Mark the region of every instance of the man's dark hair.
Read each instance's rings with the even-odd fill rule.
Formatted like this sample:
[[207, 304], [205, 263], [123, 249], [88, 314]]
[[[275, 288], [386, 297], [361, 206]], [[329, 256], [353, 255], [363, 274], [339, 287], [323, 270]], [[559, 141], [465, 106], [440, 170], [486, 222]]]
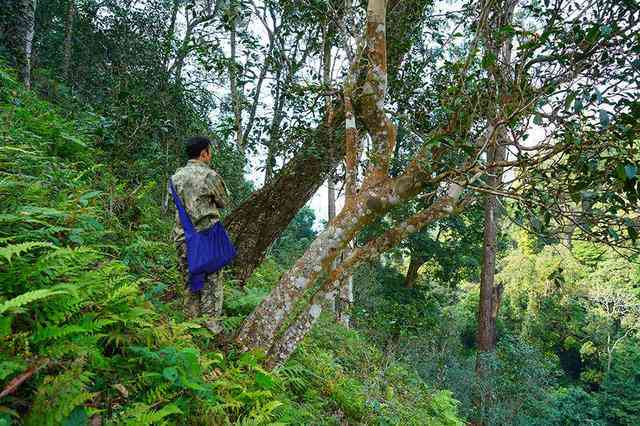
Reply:
[[196, 159], [200, 156], [201, 152], [211, 146], [212, 142], [209, 138], [202, 136], [195, 136], [188, 139], [185, 143], [186, 153], [189, 159]]

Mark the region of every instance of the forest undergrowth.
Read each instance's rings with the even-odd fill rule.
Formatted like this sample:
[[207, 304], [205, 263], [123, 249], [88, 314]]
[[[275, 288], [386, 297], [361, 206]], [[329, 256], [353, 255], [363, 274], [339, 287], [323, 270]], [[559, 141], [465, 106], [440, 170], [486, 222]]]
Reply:
[[[134, 187], [120, 180], [104, 159], [100, 146], [108, 129], [102, 116], [74, 105], [67, 109], [41, 99], [33, 92], [24, 90], [8, 69], [0, 69], [0, 333], [0, 425], [169, 424], [409, 424], [462, 425], [452, 393], [427, 386], [414, 369], [387, 355], [357, 332], [336, 325], [327, 317], [285, 365], [270, 372], [263, 368], [261, 353], [236, 353], [231, 347], [222, 349], [200, 320], [187, 321], [182, 317], [179, 301], [182, 288], [170, 235], [173, 216], [162, 211], [153, 190], [161, 182], [145, 182]], [[230, 335], [277, 281], [284, 266], [269, 258], [242, 290], [230, 278], [225, 284], [225, 334]]]

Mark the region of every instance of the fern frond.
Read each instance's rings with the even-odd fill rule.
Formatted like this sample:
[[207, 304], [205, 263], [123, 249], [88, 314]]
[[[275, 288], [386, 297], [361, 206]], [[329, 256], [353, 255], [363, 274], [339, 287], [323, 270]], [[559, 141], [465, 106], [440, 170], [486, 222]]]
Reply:
[[0, 314], [11, 310], [15, 310], [24, 306], [32, 303], [39, 300], [50, 297], [65, 294], [69, 294], [68, 291], [61, 290], [43, 289], [39, 289], [22, 294], [1, 304], [0, 305]]
[[0, 257], [4, 258], [7, 262], [11, 262], [13, 257], [18, 257], [25, 253], [38, 248], [52, 248], [56, 247], [52, 244], [47, 242], [34, 241], [36, 242], [28, 242], [6, 246], [0, 248]]
[[303, 393], [309, 386], [312, 380], [313, 372], [302, 365], [298, 364], [292, 364], [288, 365], [284, 365], [273, 372], [280, 380], [283, 386], [288, 387], [298, 393]]
[[175, 414], [182, 414], [182, 411], [174, 404], [169, 404], [163, 407], [159, 410], [152, 410], [151, 406], [141, 403], [137, 403], [132, 406], [125, 415], [122, 424], [129, 426], [148, 426], [153, 425], [166, 424], [165, 420], [166, 418]]
[[25, 425], [30, 426], [30, 425], [45, 426], [62, 424], [65, 419], [69, 416], [76, 407], [80, 406], [89, 400], [93, 398], [94, 394], [87, 391], [87, 386], [91, 381], [92, 374], [83, 370], [85, 362], [83, 359], [76, 360], [71, 368], [63, 373], [56, 376], [47, 376], [42, 384], [38, 387], [38, 391], [33, 405], [25, 421]]

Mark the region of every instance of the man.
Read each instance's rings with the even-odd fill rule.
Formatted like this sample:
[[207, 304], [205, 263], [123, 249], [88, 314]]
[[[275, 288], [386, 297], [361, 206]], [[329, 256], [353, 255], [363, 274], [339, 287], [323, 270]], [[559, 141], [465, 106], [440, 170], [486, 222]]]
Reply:
[[[194, 226], [200, 231], [210, 227], [220, 220], [220, 210], [228, 206], [228, 194], [222, 178], [209, 166], [212, 156], [212, 143], [207, 137], [197, 136], [186, 140], [186, 152], [189, 160], [185, 166], [177, 170], [171, 178], [176, 192], [182, 203]], [[204, 315], [207, 319], [206, 325], [215, 335], [222, 330], [218, 320], [222, 312], [223, 294], [223, 283], [219, 273], [207, 275], [203, 289], [197, 292], [192, 292], [188, 285], [188, 272], [184, 232], [177, 213], [173, 234], [179, 257], [179, 267], [186, 283], [184, 301], [185, 315], [188, 319]]]

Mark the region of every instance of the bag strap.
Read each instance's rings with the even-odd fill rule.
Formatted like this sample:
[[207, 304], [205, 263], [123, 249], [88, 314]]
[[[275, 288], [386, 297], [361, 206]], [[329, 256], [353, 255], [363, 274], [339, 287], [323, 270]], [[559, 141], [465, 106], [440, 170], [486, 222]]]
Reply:
[[179, 217], [184, 230], [185, 234], [190, 234], [194, 232], [194, 227], [175, 189], [171, 178], [169, 182], [172, 195], [175, 204], [178, 211]]

